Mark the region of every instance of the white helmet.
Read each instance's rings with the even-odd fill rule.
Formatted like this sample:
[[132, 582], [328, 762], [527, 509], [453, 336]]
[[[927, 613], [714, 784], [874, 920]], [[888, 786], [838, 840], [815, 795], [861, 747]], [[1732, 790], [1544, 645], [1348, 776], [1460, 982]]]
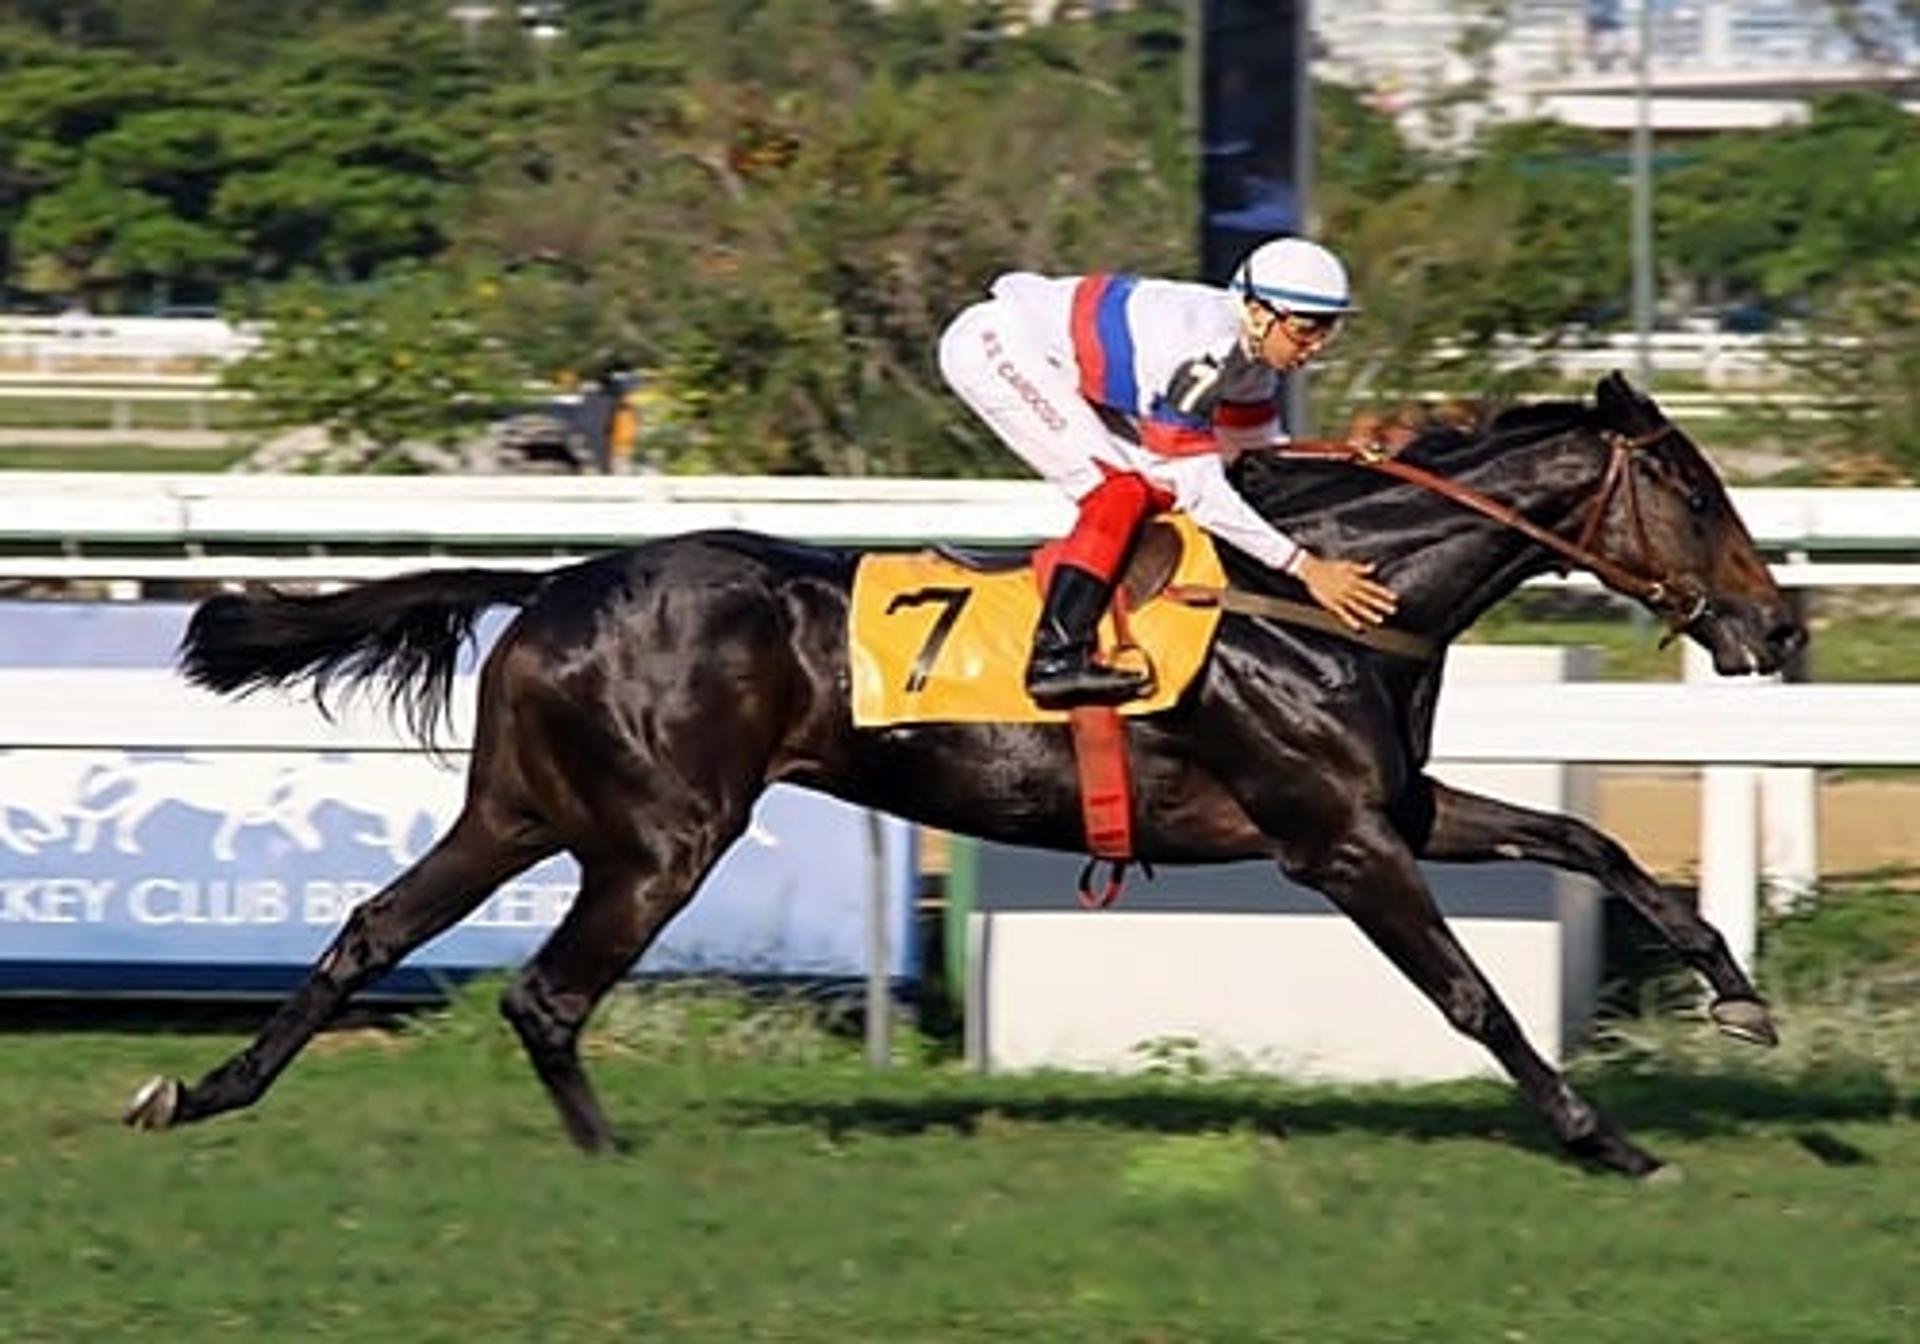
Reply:
[[1229, 288], [1291, 312], [1336, 314], [1353, 311], [1346, 268], [1329, 250], [1305, 239], [1288, 237], [1264, 242], [1247, 255], [1233, 275]]

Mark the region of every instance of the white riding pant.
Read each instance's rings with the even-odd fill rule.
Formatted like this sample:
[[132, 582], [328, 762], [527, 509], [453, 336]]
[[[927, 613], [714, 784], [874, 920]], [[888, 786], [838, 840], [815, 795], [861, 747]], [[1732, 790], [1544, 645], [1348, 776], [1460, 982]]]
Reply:
[[939, 366], [951, 389], [1023, 460], [1077, 502], [1106, 479], [1099, 463], [1115, 471], [1133, 472], [1174, 497], [1176, 505], [1214, 535], [1275, 569], [1285, 569], [1299, 554], [1300, 546], [1261, 517], [1227, 480], [1223, 456], [1213, 453], [1165, 458], [1110, 430], [1080, 394], [1071, 360], [1047, 353], [1010, 304], [992, 298], [965, 309], [945, 329], [939, 347]]

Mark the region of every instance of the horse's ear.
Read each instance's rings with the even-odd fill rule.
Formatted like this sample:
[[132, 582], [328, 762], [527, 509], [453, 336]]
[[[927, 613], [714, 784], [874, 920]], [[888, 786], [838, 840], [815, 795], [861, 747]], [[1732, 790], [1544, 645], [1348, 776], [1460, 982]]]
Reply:
[[1599, 381], [1595, 390], [1595, 399], [1602, 423], [1628, 433], [1639, 433], [1658, 426], [1661, 418], [1656, 406], [1618, 370], [1613, 370]]

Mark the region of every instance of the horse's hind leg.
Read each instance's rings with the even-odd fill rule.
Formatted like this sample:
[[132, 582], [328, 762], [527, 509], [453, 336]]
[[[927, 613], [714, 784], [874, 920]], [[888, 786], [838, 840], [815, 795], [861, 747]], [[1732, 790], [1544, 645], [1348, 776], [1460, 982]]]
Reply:
[[502, 882], [552, 851], [521, 840], [510, 840], [471, 805], [452, 829], [425, 857], [354, 911], [298, 989], [281, 1005], [251, 1043], [189, 1087], [174, 1078], [156, 1077], [142, 1087], [124, 1114], [125, 1123], [140, 1128], [165, 1128], [253, 1104], [353, 992], [384, 975], [414, 949], [462, 919]]
[[584, 861], [581, 891], [569, 913], [501, 1000], [501, 1010], [518, 1034], [571, 1139], [586, 1152], [603, 1151], [620, 1146], [578, 1057], [579, 1035], [594, 1008], [694, 894], [712, 864], [746, 826], [744, 809], [717, 822], [690, 816], [665, 817], [653, 808], [630, 851], [616, 856], [598, 855]]
[[1778, 1040], [1770, 1016], [1748, 975], [1735, 963], [1721, 935], [1692, 908], [1670, 896], [1614, 841], [1582, 820], [1513, 805], [1427, 780], [1430, 807], [1416, 808], [1420, 815], [1408, 819], [1409, 841], [1422, 857], [1447, 861], [1531, 860], [1591, 875], [1609, 890], [1620, 893], [1657, 928], [1670, 945], [1712, 986], [1716, 998], [1709, 1012], [1722, 1031], [1741, 1039], [1771, 1045]]
[[1511, 1012], [1442, 919], [1411, 852], [1383, 818], [1368, 818], [1310, 868], [1293, 874], [1326, 893], [1444, 1014], [1456, 1029], [1480, 1042], [1501, 1064], [1569, 1150], [1628, 1175], [1645, 1176], [1663, 1165], [1620, 1133], [1593, 1105], [1581, 1098], [1527, 1042]]

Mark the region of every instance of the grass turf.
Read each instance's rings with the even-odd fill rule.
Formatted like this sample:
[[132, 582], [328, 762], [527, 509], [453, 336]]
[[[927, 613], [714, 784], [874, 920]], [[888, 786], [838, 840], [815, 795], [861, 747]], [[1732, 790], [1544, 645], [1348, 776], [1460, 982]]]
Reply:
[[835, 1041], [788, 1057], [713, 1047], [711, 1031], [673, 1045], [602, 1033], [593, 1064], [636, 1152], [593, 1162], [571, 1154], [516, 1049], [476, 997], [408, 1032], [323, 1038], [260, 1110], [162, 1136], [119, 1130], [113, 1108], [148, 1070], [196, 1074], [237, 1042], [226, 1036], [17, 1033], [0, 1038], [0, 1315], [11, 1342], [126, 1339], [733, 1340], [1894, 1341], [1920, 1327], [1919, 1133], [1893, 1072], [1862, 1061], [1769, 1068], [1731, 1043], [1714, 1049], [1715, 1071], [1619, 1063], [1590, 1068], [1584, 1082], [1639, 1138], [1687, 1170], [1676, 1187], [1636, 1185], [1564, 1162], [1503, 1085], [1333, 1092], [1237, 1080], [980, 1079], [949, 1063], [921, 1062], [875, 1076]]

